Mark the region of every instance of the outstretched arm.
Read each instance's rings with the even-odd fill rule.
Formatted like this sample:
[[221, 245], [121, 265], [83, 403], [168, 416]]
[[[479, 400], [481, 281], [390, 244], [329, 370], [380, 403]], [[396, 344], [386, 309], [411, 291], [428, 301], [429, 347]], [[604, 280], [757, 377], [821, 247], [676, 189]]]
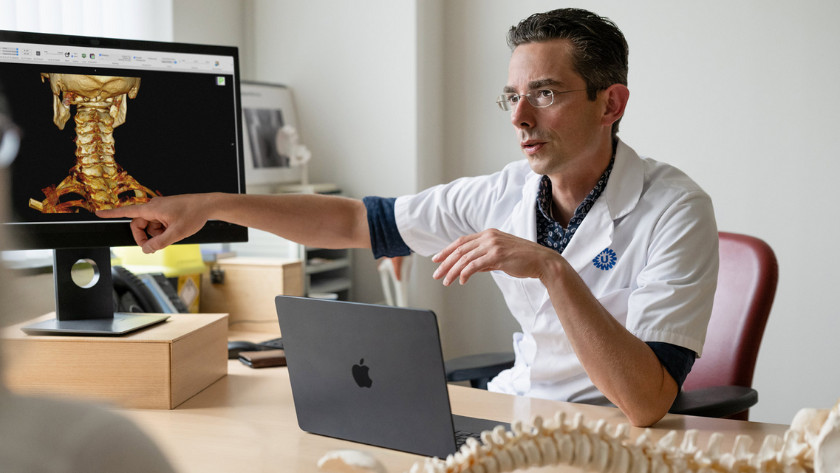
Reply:
[[650, 347], [627, 330], [600, 304], [580, 277], [564, 258], [555, 251], [532, 242], [493, 229], [460, 238], [432, 258], [440, 265], [433, 276], [448, 285], [457, 280], [463, 285], [476, 272], [500, 270], [514, 277], [540, 279], [547, 289], [554, 309], [578, 358], [595, 386], [637, 426], [651, 426], [665, 415], [676, 397], [678, 389], [676, 381], [670, 376]]
[[132, 218], [131, 229], [135, 240], [145, 253], [152, 253], [196, 233], [209, 220], [219, 220], [262, 230], [305, 245], [327, 248], [370, 248], [370, 239], [365, 207], [361, 201], [343, 197], [312, 194], [264, 195], [249, 195], [210, 193], [181, 195], [168, 197], [156, 197], [146, 204], [129, 206], [97, 212], [97, 216], [104, 218]]

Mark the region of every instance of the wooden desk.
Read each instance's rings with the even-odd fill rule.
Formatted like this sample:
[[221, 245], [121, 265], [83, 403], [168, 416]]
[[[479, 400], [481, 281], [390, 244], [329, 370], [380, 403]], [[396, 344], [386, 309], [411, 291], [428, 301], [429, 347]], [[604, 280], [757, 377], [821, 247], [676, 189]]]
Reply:
[[[260, 472], [318, 472], [317, 461], [328, 451], [340, 449], [357, 449], [371, 453], [383, 463], [390, 473], [406, 472], [415, 461], [422, 460], [419, 456], [317, 436], [303, 432], [298, 428], [286, 368], [251, 369], [232, 359], [228, 367], [228, 375], [173, 410], [119, 409], [143, 427], [160, 445], [180, 472], [226, 472], [237, 471]], [[627, 422], [618, 409], [508, 396], [459, 386], [449, 386], [453, 413], [505, 421], [518, 420], [529, 421], [535, 414], [549, 418], [559, 409], [571, 415], [579, 411], [589, 419], [605, 419], [613, 425]], [[754, 448], [759, 446], [764, 436], [771, 434], [782, 435], [788, 426], [674, 415], [669, 414], [652, 429], [657, 437], [671, 430], [700, 429], [699, 445], [705, 447], [711, 433], [717, 431], [725, 434], [724, 448], [731, 449], [736, 435], [745, 434], [755, 437]], [[554, 472], [579, 472], [573, 468], [553, 468]], [[641, 431], [633, 428], [630, 435], [636, 437]]]

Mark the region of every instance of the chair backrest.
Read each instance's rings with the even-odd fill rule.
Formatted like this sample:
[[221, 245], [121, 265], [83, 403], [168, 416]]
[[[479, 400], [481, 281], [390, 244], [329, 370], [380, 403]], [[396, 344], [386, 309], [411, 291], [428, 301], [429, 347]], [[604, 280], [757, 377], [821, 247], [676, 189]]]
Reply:
[[719, 232], [720, 269], [713, 308], [702, 357], [697, 359], [684, 384], [684, 389], [689, 390], [714, 386], [731, 385], [751, 387], [759, 347], [775, 295], [778, 277], [778, 265], [774, 252], [766, 242], [754, 237], [739, 234]]

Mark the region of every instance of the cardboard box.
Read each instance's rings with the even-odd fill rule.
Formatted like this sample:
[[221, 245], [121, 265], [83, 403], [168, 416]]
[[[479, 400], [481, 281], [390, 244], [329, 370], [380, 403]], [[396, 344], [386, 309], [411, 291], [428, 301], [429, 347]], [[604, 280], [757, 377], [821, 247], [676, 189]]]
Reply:
[[[13, 392], [64, 396], [102, 401], [132, 408], [173, 409], [227, 374], [227, 314], [173, 314], [168, 321], [127, 335], [115, 337], [61, 336], [34, 336], [23, 333], [20, 328], [34, 321], [5, 328], [1, 331], [6, 384]], [[54, 313], [43, 318], [53, 318]]]
[[[303, 296], [303, 266], [300, 260], [277, 258], [255, 257], [234, 257], [221, 259], [214, 265], [214, 271], [205, 273], [202, 283], [201, 300], [200, 305], [205, 312], [221, 312], [230, 314], [229, 325], [232, 330], [265, 332], [280, 335], [274, 300], [277, 295]], [[220, 269], [224, 277], [221, 282], [213, 282], [212, 273]]]

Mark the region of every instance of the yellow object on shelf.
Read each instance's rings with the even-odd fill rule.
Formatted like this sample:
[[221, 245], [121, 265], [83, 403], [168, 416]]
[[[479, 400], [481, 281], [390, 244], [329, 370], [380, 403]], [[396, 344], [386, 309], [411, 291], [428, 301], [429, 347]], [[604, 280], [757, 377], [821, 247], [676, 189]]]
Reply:
[[179, 295], [186, 305], [191, 313], [199, 313], [201, 276], [205, 269], [199, 245], [173, 245], [152, 254], [143, 254], [141, 247], [119, 247], [111, 249], [120, 262], [114, 264], [119, 264], [135, 274], [149, 273], [162, 273], [173, 281]]

